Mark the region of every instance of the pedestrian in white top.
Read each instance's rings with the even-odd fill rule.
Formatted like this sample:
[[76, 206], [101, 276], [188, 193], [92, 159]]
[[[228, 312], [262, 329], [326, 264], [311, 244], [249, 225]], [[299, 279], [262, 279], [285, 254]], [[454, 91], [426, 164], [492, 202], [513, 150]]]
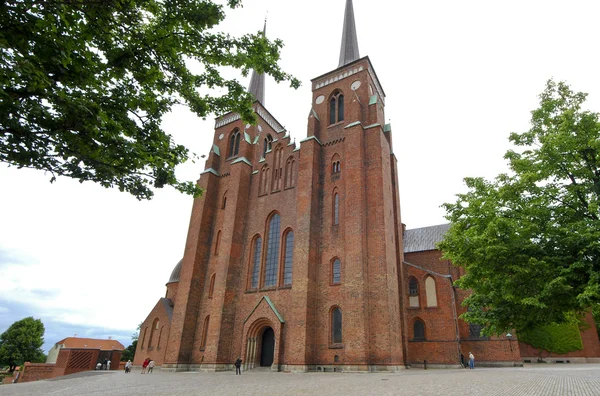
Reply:
[[155, 365], [155, 362], [152, 360], [151, 359], [148, 365], [148, 373], [152, 373], [153, 369]]

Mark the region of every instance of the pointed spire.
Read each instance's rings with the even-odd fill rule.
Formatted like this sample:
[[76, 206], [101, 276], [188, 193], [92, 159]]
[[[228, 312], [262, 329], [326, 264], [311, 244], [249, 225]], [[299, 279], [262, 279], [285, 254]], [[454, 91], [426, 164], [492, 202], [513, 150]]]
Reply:
[[[264, 73], [260, 74], [253, 70], [249, 87], [248, 92], [254, 95], [254, 97], [264, 105], [265, 103], [265, 77]], [[266, 37], [266, 25], [267, 19], [265, 18], [264, 26], [263, 31], [263, 37]]]
[[352, 62], [360, 58], [356, 30], [352, 0], [346, 0], [345, 14], [344, 19], [343, 32], [341, 45], [340, 58], [338, 68]]

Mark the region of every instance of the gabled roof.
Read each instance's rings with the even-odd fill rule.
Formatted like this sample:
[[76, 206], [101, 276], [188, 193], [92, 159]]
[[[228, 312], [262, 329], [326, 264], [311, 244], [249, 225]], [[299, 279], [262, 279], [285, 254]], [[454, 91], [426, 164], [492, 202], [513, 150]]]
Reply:
[[110, 339], [100, 339], [86, 338], [72, 337], [68, 337], [64, 339], [57, 342], [56, 344], [61, 344], [64, 348], [85, 349], [115, 350], [124, 350], [125, 348], [119, 341]]
[[436, 244], [442, 241], [446, 232], [447, 232], [450, 227], [450, 223], [444, 224], [420, 228], [405, 231], [403, 240], [404, 244], [404, 253], [416, 252], [421, 251], [436, 250]]
[[173, 312], [174, 308], [173, 303], [171, 299], [162, 297], [160, 300], [160, 301], [163, 305], [166, 311], [168, 318], [169, 322], [173, 321], [172, 320]]

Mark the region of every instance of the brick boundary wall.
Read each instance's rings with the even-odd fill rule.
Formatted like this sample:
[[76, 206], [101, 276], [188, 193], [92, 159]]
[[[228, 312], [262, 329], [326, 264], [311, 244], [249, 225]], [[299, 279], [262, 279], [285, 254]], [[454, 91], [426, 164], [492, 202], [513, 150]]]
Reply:
[[47, 379], [54, 377], [53, 372], [54, 374], [55, 364], [49, 363], [32, 363], [26, 362], [23, 367], [20, 375], [17, 382], [19, 383], [24, 382], [28, 382]]

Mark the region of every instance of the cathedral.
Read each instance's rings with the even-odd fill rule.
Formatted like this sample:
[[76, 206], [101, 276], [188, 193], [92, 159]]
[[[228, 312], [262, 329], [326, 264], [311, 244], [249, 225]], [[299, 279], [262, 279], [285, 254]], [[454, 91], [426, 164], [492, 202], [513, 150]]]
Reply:
[[[352, 0], [346, 0], [339, 66], [313, 79], [306, 138], [295, 144], [286, 130], [264, 105], [264, 75], [252, 74], [249, 90], [256, 98], [254, 108], [258, 121], [255, 125], [245, 124], [236, 113], [225, 114], [215, 120], [213, 145], [198, 183], [205, 193], [194, 201], [183, 259], [174, 267], [165, 292], [141, 326], [134, 364], [139, 364], [149, 356], [164, 371], [210, 371], [231, 370], [236, 359], [242, 357], [244, 371], [262, 367], [288, 372], [325, 371], [361, 372], [398, 371], [407, 367], [459, 367], [462, 355], [474, 354], [479, 364], [514, 366], [523, 362], [517, 338], [509, 334], [499, 337], [481, 337], [478, 327], [459, 320], [466, 292], [452, 287], [464, 269], [453, 267], [435, 247], [449, 226], [442, 225], [406, 231], [401, 218], [397, 161], [392, 148], [392, 127], [385, 123], [385, 91], [369, 58], [359, 55]], [[594, 326], [595, 344], [589, 353], [600, 357], [600, 348]]]

